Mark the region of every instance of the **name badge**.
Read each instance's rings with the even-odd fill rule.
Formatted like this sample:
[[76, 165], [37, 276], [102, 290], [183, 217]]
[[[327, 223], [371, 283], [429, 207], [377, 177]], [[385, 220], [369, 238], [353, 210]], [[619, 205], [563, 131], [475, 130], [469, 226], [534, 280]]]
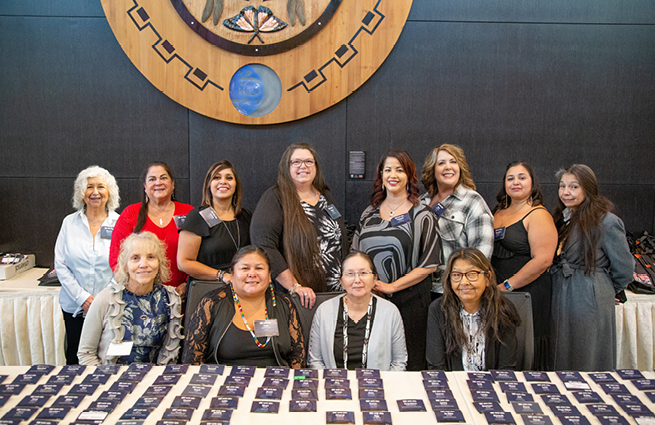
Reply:
[[432, 210], [435, 212], [438, 217], [440, 217], [445, 210], [445, 206], [439, 202], [437, 202], [433, 207], [432, 205]]
[[405, 213], [391, 218], [390, 222], [393, 227], [395, 227], [410, 221], [411, 219], [410, 215], [409, 213]]
[[210, 228], [212, 228], [217, 225], [221, 223], [221, 220], [213, 209], [208, 207], [204, 209], [199, 213], [204, 220]]
[[124, 356], [129, 356], [132, 350], [133, 345], [133, 341], [124, 341], [120, 343], [111, 342], [108, 348], [107, 352], [107, 356], [117, 357]]
[[103, 239], [111, 239], [113, 230], [113, 226], [101, 226], [100, 231], [100, 237]]
[[173, 216], [173, 219], [177, 228], [179, 229], [183, 225], [185, 221], [187, 216], [185, 215], [176, 215], [178, 216]]
[[500, 240], [504, 239], [505, 231], [506, 227], [502, 227], [500, 228], [494, 229], [494, 240]]
[[328, 213], [332, 219], [337, 219], [341, 217], [341, 215], [338, 210], [334, 205], [331, 204], [326, 207]]
[[254, 332], [257, 337], [266, 337], [279, 336], [278, 324], [277, 319], [269, 319], [265, 320], [255, 320], [254, 323], [255, 327]]

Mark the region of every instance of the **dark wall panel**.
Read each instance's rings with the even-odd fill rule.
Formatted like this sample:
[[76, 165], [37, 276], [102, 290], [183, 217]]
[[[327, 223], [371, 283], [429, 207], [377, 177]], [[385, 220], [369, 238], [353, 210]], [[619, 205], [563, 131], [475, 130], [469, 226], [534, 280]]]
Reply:
[[5, 15], [52, 16], [105, 17], [100, 0], [52, 0], [48, 1], [38, 0], [25, 0], [15, 1], [5, 0], [0, 2], [0, 15]]
[[469, 21], [508, 22], [574, 23], [655, 23], [655, 8], [651, 0], [634, 0], [630, 1], [620, 0], [558, 0], [544, 1], [526, 0], [504, 1], [459, 0], [427, 1], [415, 0], [413, 4], [409, 19], [419, 21]]
[[12, 155], [0, 155], [0, 176], [41, 176], [74, 177], [84, 166], [100, 163], [118, 177], [138, 176], [146, 163], [154, 159], [162, 159], [169, 162], [182, 177], [188, 176], [188, 133], [187, 110], [163, 95], [140, 74], [120, 48], [104, 18], [82, 19], [64, 18], [0, 17], [0, 51], [4, 52], [0, 69], [0, 143], [11, 148]]
[[236, 167], [243, 185], [244, 206], [253, 211], [261, 194], [276, 183], [278, 164], [285, 149], [292, 143], [305, 142], [309, 143], [316, 149], [320, 159], [323, 173], [339, 207], [343, 209], [345, 197], [346, 154], [345, 150], [346, 128], [346, 103], [342, 102], [334, 107], [301, 121], [273, 126], [255, 126], [247, 127], [224, 123], [193, 113], [190, 117], [190, 160], [193, 167], [191, 178], [191, 194], [195, 205], [200, 204], [202, 187], [206, 172], [213, 162], [226, 158]]

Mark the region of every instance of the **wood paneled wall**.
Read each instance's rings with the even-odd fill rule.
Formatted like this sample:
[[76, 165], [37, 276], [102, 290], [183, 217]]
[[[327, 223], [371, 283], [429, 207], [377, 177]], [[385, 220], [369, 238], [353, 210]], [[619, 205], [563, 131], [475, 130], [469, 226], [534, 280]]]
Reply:
[[[554, 172], [574, 162], [586, 163], [596, 171], [603, 193], [613, 200], [629, 231], [655, 230], [655, 8], [651, 0], [574, 0], [489, 2], [478, 0], [415, 0], [408, 22], [394, 50], [377, 73], [354, 94], [328, 110], [296, 122], [272, 126], [250, 127], [224, 123], [196, 114], [170, 100], [149, 83], [128, 60], [110, 30], [98, 0], [7, 0], [0, 2], [0, 217], [0, 251], [35, 252], [38, 265], [52, 265], [54, 244], [63, 217], [71, 211], [72, 184], [77, 173], [90, 163], [109, 168], [119, 181], [123, 207], [138, 200], [141, 190], [138, 177], [147, 161], [164, 160], [176, 171], [178, 199], [198, 204], [204, 175], [210, 163], [225, 158], [234, 163], [243, 181], [245, 206], [252, 210], [262, 192], [275, 183], [278, 160], [287, 144], [305, 140], [317, 147], [329, 183], [348, 222], [355, 223], [368, 202], [375, 166], [383, 152], [390, 147], [406, 149], [420, 166], [431, 148], [446, 141], [463, 146], [480, 193], [492, 204], [507, 162], [525, 158], [535, 165], [546, 194], [548, 208], [554, 206], [556, 195]], [[348, 150], [367, 151], [367, 179], [355, 181], [347, 179]]]

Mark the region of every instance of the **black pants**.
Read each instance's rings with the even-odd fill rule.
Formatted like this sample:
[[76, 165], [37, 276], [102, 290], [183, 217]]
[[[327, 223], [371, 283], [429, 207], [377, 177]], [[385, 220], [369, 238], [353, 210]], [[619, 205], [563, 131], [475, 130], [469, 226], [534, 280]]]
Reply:
[[66, 334], [66, 351], [65, 349], [66, 362], [68, 365], [79, 364], [77, 353], [82, 329], [84, 321], [84, 317], [80, 314], [76, 317], [73, 317], [73, 315], [62, 310], [65, 324]]

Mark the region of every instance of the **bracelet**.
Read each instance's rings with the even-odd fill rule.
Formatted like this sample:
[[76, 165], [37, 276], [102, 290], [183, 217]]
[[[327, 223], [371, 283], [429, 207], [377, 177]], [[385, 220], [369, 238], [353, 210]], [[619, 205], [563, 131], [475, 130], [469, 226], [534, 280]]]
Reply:
[[289, 291], [290, 294], [293, 294], [295, 290], [296, 289], [303, 286], [298, 283], [295, 283]]
[[217, 273], [216, 280], [220, 282], [224, 282], [223, 279], [225, 272], [223, 270], [219, 270]]
[[515, 289], [510, 285], [509, 280], [505, 280], [503, 283], [507, 291], [511, 292]]

